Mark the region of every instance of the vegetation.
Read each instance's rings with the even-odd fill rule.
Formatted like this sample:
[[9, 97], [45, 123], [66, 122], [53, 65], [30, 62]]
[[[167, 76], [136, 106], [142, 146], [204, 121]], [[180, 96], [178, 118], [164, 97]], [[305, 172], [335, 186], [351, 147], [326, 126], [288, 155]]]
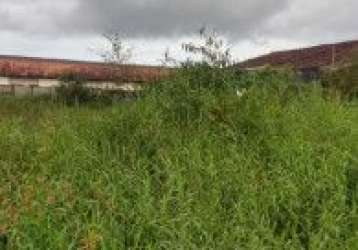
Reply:
[[203, 26], [199, 31], [197, 41], [187, 42], [183, 43], [181, 47], [183, 51], [184, 51], [190, 55], [184, 62], [175, 58], [171, 57], [169, 48], [168, 47], [164, 53], [164, 59], [159, 61], [165, 66], [180, 66], [193, 63], [195, 61], [194, 58], [199, 55], [202, 59], [198, 62], [214, 67], [223, 68], [228, 67], [233, 65], [233, 57], [231, 53], [231, 48], [227, 41], [228, 39], [221, 35], [213, 28]]
[[323, 86], [327, 87], [337, 93], [344, 98], [352, 99], [358, 97], [358, 52], [354, 50], [352, 58], [349, 61], [349, 62], [339, 66], [336, 70], [330, 70], [324, 74], [323, 79]]
[[102, 35], [104, 42], [102, 45], [97, 48], [92, 49], [105, 63], [116, 65], [120, 65], [128, 63], [131, 59], [133, 55], [133, 48], [129, 47], [125, 42], [125, 37], [122, 33], [118, 32], [110, 32]]
[[74, 74], [69, 74], [62, 76], [60, 80], [61, 84], [56, 90], [57, 98], [57, 100], [63, 102], [67, 104], [77, 104], [88, 102], [94, 99], [95, 96], [88, 87], [85, 86], [86, 82], [88, 82], [84, 78], [78, 75]]
[[[0, 240], [7, 241], [8, 249], [323, 249], [358, 249], [358, 109], [355, 104], [328, 98], [318, 85], [297, 85], [289, 73], [271, 72], [244, 74], [237, 72], [214, 70], [209, 73], [205, 66], [184, 68], [170, 81], [160, 83], [147, 90], [139, 100], [106, 106], [91, 103], [74, 107], [39, 99], [0, 98]], [[240, 98], [235, 91], [245, 87], [248, 91]]]

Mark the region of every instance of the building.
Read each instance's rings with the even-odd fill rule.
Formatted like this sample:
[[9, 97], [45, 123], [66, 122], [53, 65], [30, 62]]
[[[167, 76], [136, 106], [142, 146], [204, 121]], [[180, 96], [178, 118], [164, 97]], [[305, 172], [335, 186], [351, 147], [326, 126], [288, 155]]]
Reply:
[[323, 69], [334, 68], [341, 66], [348, 62], [356, 49], [358, 52], [358, 40], [353, 41], [350, 41], [332, 44], [327, 44], [315, 46], [307, 48], [275, 52], [248, 60], [238, 64], [239, 67], [249, 70], [253, 70], [268, 66], [276, 67], [289, 66], [294, 68], [298, 73], [302, 75], [304, 79], [311, 79], [317, 77]]
[[13, 56], [0, 56], [0, 94], [29, 95], [33, 95], [50, 94], [54, 93], [55, 89], [61, 83], [59, 79], [65, 75], [74, 74], [86, 79], [86, 86], [90, 88], [105, 90], [134, 91], [139, 90], [143, 84], [157, 80], [166, 77], [170, 74], [170, 70], [162, 67], [134, 65], [117, 65], [93, 62], [74, 61], [66, 60], [25, 57]]

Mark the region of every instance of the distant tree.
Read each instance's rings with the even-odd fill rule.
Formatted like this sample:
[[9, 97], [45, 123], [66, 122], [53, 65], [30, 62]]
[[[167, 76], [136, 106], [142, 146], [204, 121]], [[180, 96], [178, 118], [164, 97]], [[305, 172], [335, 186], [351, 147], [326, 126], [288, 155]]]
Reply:
[[169, 47], [168, 49], [167, 47], [163, 54], [163, 58], [158, 60], [160, 61], [160, 63], [164, 66], [178, 66], [180, 64], [178, 60], [171, 56], [170, 51]]
[[[180, 48], [185, 52], [193, 55], [197, 55], [201, 56], [201, 61], [206, 64], [210, 66], [217, 67], [225, 67], [233, 64], [230, 46], [226, 43], [226, 39], [222, 36], [214, 29], [203, 26], [199, 31], [199, 37], [198, 41], [182, 43]], [[165, 49], [162, 59], [159, 59], [162, 65], [167, 66], [171, 66], [190, 65], [195, 64], [192, 57], [188, 57], [186, 60], [182, 61], [171, 56], [169, 47]]]
[[107, 33], [103, 34], [103, 36], [105, 43], [101, 48], [97, 49], [96, 50], [97, 54], [107, 63], [116, 64], [124, 64], [129, 62], [129, 61], [132, 57], [132, 53], [133, 49], [132, 48], [128, 46], [123, 42], [124, 38], [122, 34], [118, 32], [114, 32], [112, 33]]
[[212, 66], [217, 67], [224, 67], [228, 66], [232, 64], [232, 58], [230, 46], [226, 43], [226, 39], [222, 36], [214, 29], [203, 26], [199, 31], [199, 42], [191, 42], [182, 44], [182, 49], [186, 52], [194, 54], [198, 54], [202, 56], [202, 61]]

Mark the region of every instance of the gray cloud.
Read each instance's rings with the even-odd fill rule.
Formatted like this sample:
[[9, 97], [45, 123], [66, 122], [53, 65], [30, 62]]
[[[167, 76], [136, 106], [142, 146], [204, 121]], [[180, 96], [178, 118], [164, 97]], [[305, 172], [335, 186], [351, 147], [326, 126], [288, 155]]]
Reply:
[[174, 0], [170, 1], [166, 0], [109, 0], [105, 1], [99, 0], [79, 0], [79, 4], [76, 11], [82, 15], [72, 15], [68, 18], [72, 23], [78, 25], [67, 25], [73, 32], [95, 32], [120, 29], [125, 31], [130, 37], [143, 37], [170, 36], [195, 31], [203, 24], [211, 25], [236, 37], [244, 37], [249, 33], [263, 26], [266, 21], [276, 14], [285, 9], [288, 5], [289, 0], [267, 0], [263, 1], [259, 0], [244, 1], [236, 0]]
[[[67, 29], [68, 24], [62, 28], [59, 22], [73, 11], [77, 5], [76, 1], [66, 0], [58, 1], [38, 0], [34, 1], [30, 0], [1, 0], [0, 5], [0, 14], [1, 18], [0, 27], [0, 31], [9, 31], [23, 33], [38, 34], [42, 35], [47, 34], [51, 36]], [[66, 24], [63, 21], [62, 25]]]
[[322, 1], [296, 0], [291, 2], [290, 6], [286, 11], [282, 12], [274, 18], [270, 19], [262, 31], [265, 36], [270, 37], [290, 39], [299, 39], [303, 41], [314, 41], [318, 42], [323, 41], [333, 41], [349, 39], [358, 39], [358, 19], [356, 16], [356, 10], [358, 10], [358, 1], [354, 0], [328, 0]]
[[267, 38], [312, 39], [314, 35], [328, 38], [343, 37], [354, 37], [357, 33], [358, 20], [355, 13], [358, 8], [358, 0], [327, 0], [323, 1], [301, 0], [166, 0], [65, 0], [58, 1], [37, 0], [0, 0], [0, 13], [1, 17], [0, 30], [6, 30], [51, 36], [62, 35], [88, 35], [120, 30], [127, 34], [131, 38], [160, 38], [186, 34], [196, 31], [201, 25], [208, 24], [228, 33], [237, 40], [258, 36]]
[[71, 0], [54, 1], [40, 0], [36, 1], [24, 0], [3, 0], [0, 4], [0, 11], [2, 18], [0, 29], [9, 29], [32, 33], [45, 33], [52, 36], [57, 33], [76, 34], [87, 34], [121, 30], [131, 37], [169, 37], [173, 35], [180, 35], [197, 30], [202, 25], [207, 24], [229, 33], [236, 37], [242, 37], [255, 30], [260, 29], [268, 19], [285, 9], [288, 5], [289, 0], [253, 0], [249, 1], [231, 0], [174, 0], [170, 1], [166, 0]]

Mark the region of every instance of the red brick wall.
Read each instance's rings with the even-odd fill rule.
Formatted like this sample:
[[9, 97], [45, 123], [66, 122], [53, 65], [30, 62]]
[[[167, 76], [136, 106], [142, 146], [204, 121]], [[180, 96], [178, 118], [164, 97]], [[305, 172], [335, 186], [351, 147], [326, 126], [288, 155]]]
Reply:
[[103, 81], [110, 80], [126, 82], [146, 82], [168, 77], [172, 70], [167, 68], [160, 67], [133, 65], [120, 65], [116, 66], [100, 63], [81, 62], [60, 60], [33, 58], [14, 57], [0, 56], [0, 76], [23, 78], [37, 78], [56, 79], [68, 73], [74, 73], [82, 76], [89, 80], [99, 80]]

